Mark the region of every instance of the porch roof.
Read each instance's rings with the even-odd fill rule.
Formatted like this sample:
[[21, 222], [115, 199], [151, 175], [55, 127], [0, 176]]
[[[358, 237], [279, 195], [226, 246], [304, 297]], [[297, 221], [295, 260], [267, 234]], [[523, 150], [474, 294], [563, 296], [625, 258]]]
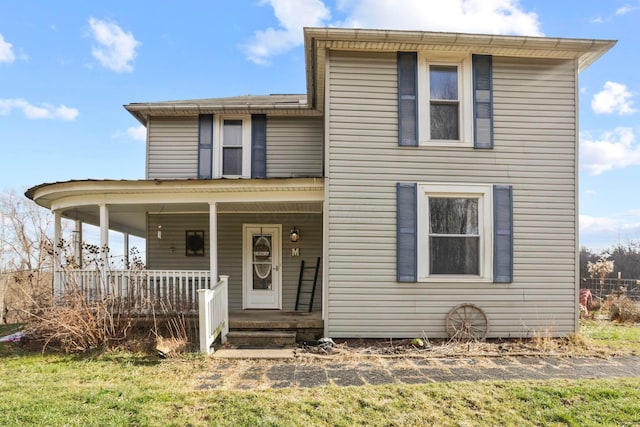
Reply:
[[210, 203], [216, 203], [218, 214], [241, 213], [317, 213], [321, 212], [324, 198], [324, 178], [273, 178], [256, 180], [243, 179], [177, 180], [76, 180], [42, 184], [31, 188], [24, 194], [41, 206], [61, 213], [62, 217], [98, 226], [100, 222], [99, 205], [109, 206], [109, 229], [143, 237], [146, 233], [146, 214], [209, 213]]

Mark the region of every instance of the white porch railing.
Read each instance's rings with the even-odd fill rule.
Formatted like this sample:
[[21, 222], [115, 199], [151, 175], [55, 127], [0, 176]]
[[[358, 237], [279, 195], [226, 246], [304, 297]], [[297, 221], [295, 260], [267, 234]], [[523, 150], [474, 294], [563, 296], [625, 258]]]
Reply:
[[199, 330], [200, 352], [208, 354], [211, 352], [211, 346], [220, 334], [222, 343], [226, 342], [226, 337], [229, 331], [228, 306], [228, 276], [221, 275], [219, 281], [213, 289], [201, 289], [198, 291], [199, 297]]
[[99, 300], [107, 296], [118, 298], [122, 304], [142, 313], [149, 313], [153, 307], [157, 310], [163, 309], [171, 311], [194, 312], [198, 309], [198, 290], [211, 288], [211, 276], [209, 271], [146, 270], [115, 270], [104, 272], [97, 270], [84, 270], [78, 269], [61, 272], [62, 285], [64, 290], [77, 289], [90, 301]]

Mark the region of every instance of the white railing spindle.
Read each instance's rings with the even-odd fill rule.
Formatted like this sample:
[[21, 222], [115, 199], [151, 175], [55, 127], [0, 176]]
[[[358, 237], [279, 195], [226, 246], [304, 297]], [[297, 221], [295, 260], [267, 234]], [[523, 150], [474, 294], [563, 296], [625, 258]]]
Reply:
[[[62, 287], [66, 290], [76, 289], [82, 292], [86, 299], [90, 301], [95, 301], [104, 297], [104, 291], [117, 298], [128, 300], [137, 311], [148, 312], [153, 304], [157, 304], [161, 301], [168, 302], [172, 310], [184, 312], [195, 312], [198, 308], [198, 290], [208, 288], [211, 282], [209, 271], [152, 270], [112, 270], [107, 273], [107, 284], [103, 283], [103, 276], [99, 270], [78, 269], [61, 272]], [[130, 301], [133, 297], [134, 301]]]

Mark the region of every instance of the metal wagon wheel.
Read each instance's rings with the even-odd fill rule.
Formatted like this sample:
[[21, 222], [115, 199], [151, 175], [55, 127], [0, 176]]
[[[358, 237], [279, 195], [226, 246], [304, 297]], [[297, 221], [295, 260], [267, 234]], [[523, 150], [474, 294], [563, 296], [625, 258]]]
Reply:
[[445, 326], [448, 337], [463, 340], [484, 340], [488, 332], [488, 321], [485, 312], [480, 308], [475, 305], [468, 303], [464, 303], [454, 307], [447, 313]]

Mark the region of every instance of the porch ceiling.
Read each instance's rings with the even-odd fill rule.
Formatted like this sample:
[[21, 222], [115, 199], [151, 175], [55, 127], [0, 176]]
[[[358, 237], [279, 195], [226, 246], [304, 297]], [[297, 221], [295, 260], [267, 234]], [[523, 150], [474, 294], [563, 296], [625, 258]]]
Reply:
[[[173, 204], [125, 204], [109, 206], [109, 229], [120, 232], [125, 232], [146, 239], [146, 215], [200, 213], [209, 214], [209, 204], [197, 203], [188, 204], [182, 203]], [[322, 213], [323, 205], [321, 201], [312, 202], [243, 202], [221, 203], [217, 204], [217, 214], [256, 213]], [[61, 212], [64, 218], [81, 221], [88, 224], [99, 226], [100, 222], [99, 213], [99, 207], [95, 205], [75, 207]]]
[[26, 195], [42, 207], [60, 211], [63, 217], [98, 226], [100, 222], [99, 205], [107, 205], [109, 213], [109, 229], [145, 238], [147, 214], [209, 213], [211, 203], [215, 203], [218, 214], [250, 213], [321, 213], [324, 197], [324, 180], [320, 178], [293, 178], [288, 179], [234, 180], [166, 180], [116, 181], [112, 180], [98, 181], [72, 181], [40, 185], [27, 191]]

